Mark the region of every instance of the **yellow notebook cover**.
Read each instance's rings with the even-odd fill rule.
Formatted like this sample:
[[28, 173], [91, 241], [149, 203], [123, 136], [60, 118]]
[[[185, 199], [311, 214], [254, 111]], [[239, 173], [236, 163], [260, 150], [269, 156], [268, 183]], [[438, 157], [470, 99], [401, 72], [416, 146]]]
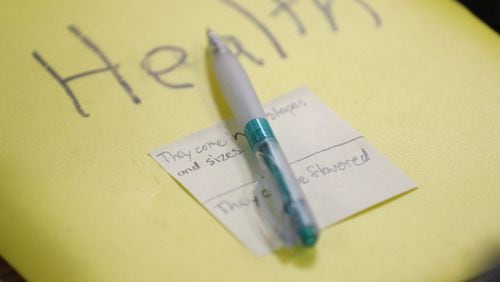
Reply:
[[[182, 1], [52, 0], [44, 1], [5, 1], [0, 10], [1, 49], [0, 75], [0, 254], [30, 281], [460, 281], [476, 274], [500, 243], [500, 179], [498, 175], [500, 128], [500, 50], [498, 35], [454, 1], [418, 0], [400, 1], [376, 0], [247, 1], [239, 0]], [[206, 28], [212, 28], [225, 36], [243, 63], [263, 100], [267, 101], [304, 84], [365, 136], [412, 179], [420, 188], [404, 196], [377, 206], [325, 230], [316, 249], [302, 252], [281, 251], [257, 260], [147, 155], [148, 151], [229, 117], [231, 112], [212, 96], [206, 58]]]

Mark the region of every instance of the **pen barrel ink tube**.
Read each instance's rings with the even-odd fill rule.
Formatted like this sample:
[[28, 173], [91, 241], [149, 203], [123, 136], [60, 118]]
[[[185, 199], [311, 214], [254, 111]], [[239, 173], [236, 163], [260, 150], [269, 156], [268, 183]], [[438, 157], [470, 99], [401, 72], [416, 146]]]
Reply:
[[[265, 117], [265, 113], [248, 76], [239, 62], [231, 53], [223, 41], [214, 32], [209, 30], [207, 34], [210, 44], [210, 51], [211, 59], [219, 87], [234, 113], [239, 128], [243, 128], [251, 148], [259, 163], [260, 169], [263, 177], [258, 177], [259, 181], [271, 192], [270, 198], [274, 208], [268, 210], [279, 211], [274, 213], [278, 216], [276, 221], [269, 215], [267, 222], [274, 230], [278, 230], [277, 234], [287, 246], [300, 245], [307, 247], [313, 246], [317, 240], [318, 231], [311, 212], [305, 200], [298, 183]], [[273, 214], [270, 212], [264, 213], [268, 215]], [[267, 209], [262, 207], [259, 211]]]
[[281, 205], [278, 207], [274, 206], [274, 211], [279, 210], [279, 214], [272, 219], [268, 220], [280, 237], [285, 245], [290, 246], [297, 245], [301, 245], [305, 247], [312, 247], [316, 243], [318, 235], [318, 229], [309, 206], [307, 205], [298, 182], [291, 169], [271, 129], [267, 120], [263, 118], [256, 118], [247, 123], [244, 130], [251, 148], [259, 163], [265, 181], [262, 182], [270, 192], [274, 205]]

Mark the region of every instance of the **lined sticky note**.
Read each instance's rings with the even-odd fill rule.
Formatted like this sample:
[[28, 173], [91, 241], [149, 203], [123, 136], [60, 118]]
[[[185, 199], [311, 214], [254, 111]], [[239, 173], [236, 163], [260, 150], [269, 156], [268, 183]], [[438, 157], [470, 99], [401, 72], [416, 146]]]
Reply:
[[[275, 100], [265, 107], [267, 117], [270, 121], [317, 220], [320, 227], [324, 228], [338, 221], [389, 198], [414, 188], [415, 184], [370, 145], [366, 139], [329, 109], [305, 88], [300, 88]], [[195, 133], [187, 137], [152, 151], [150, 155], [172, 176], [176, 179], [210, 212], [256, 255], [266, 254], [280, 244], [261, 226], [265, 226], [257, 210], [259, 206], [254, 191], [258, 183], [253, 172], [254, 168], [250, 149], [244, 136], [235, 126], [234, 121], [226, 121]]]

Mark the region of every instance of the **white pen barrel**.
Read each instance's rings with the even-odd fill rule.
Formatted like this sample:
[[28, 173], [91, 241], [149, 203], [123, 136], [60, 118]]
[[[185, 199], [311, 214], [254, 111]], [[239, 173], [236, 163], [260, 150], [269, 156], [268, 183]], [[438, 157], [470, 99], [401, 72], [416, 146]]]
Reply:
[[212, 59], [219, 86], [225, 98], [229, 103], [234, 115], [242, 128], [245, 126], [248, 121], [257, 118], [265, 118], [265, 113], [257, 97], [254, 89], [246, 73], [236, 58], [228, 52], [214, 52]]
[[318, 237], [318, 231], [310, 209], [305, 201], [297, 181], [273, 133], [253, 87], [245, 71], [238, 61], [230, 52], [223, 42], [211, 31], [207, 32], [212, 50], [212, 62], [220, 89], [228, 102], [239, 124], [240, 129], [243, 129], [250, 146], [255, 155], [261, 164], [262, 170], [271, 181], [267, 188], [275, 195], [276, 200], [278, 196], [282, 203], [283, 217], [291, 223], [284, 225], [288, 230], [278, 232], [287, 245], [293, 244], [294, 238], [298, 238], [301, 244], [306, 247], [313, 247]]

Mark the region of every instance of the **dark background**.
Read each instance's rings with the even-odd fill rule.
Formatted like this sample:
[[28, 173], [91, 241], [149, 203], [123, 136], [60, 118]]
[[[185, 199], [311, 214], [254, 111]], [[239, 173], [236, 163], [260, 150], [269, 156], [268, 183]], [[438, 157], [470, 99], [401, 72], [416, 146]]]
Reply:
[[500, 33], [500, 25], [499, 21], [500, 15], [500, 0], [459, 0], [461, 3], [484, 22], [494, 29], [498, 33]]

